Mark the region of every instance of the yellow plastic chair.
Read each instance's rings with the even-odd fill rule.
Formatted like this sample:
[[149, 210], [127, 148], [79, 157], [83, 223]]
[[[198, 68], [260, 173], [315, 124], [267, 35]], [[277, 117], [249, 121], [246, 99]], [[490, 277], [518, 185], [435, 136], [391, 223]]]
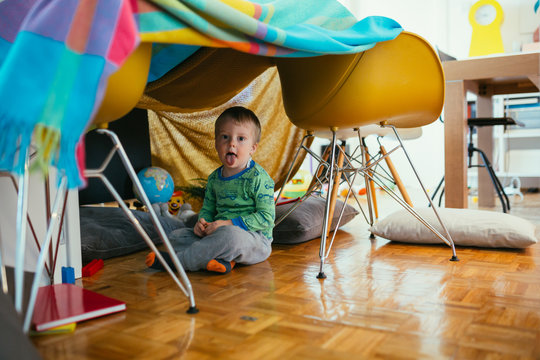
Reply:
[[[414, 209], [391, 191], [371, 170], [377, 163], [399, 148], [403, 150], [428, 200], [430, 200], [395, 128], [413, 128], [429, 124], [439, 118], [444, 102], [444, 74], [437, 54], [427, 41], [414, 33], [404, 32], [393, 40], [379, 43], [369, 50], [351, 55], [330, 55], [312, 58], [276, 60], [282, 86], [285, 109], [291, 121], [297, 126], [307, 130], [306, 140], [318, 131], [330, 131], [332, 135], [329, 160], [325, 161], [302, 143], [297, 151], [305, 150], [321, 163], [308, 193], [322, 189], [323, 184], [328, 184], [325, 214], [321, 235], [319, 278], [325, 278], [323, 267], [331, 249], [335, 234], [327, 246], [329, 228], [328, 219], [332, 217], [342, 172], [352, 173], [352, 181], [346, 179], [351, 187], [357, 174], [363, 175], [367, 183], [373, 181], [387, 192], [433, 232], [442, 241], [451, 247], [453, 261], [457, 260], [453, 241], [444, 224], [435, 210], [436, 216], [444, 230], [445, 236], [416, 213]], [[370, 124], [375, 124], [390, 128], [399, 142], [398, 146], [376, 161], [369, 162], [362, 148], [361, 165], [357, 166], [338, 144], [339, 132], [352, 128], [361, 142], [361, 127]], [[368, 186], [369, 222], [373, 224], [371, 196]], [[345, 202], [339, 218], [343, 213]]]

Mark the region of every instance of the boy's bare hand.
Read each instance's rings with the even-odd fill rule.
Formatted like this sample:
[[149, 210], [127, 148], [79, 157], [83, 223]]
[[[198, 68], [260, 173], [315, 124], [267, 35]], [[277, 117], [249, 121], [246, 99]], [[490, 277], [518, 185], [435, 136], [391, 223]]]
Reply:
[[234, 225], [233, 224], [231, 220], [216, 220], [216, 221], [209, 223], [208, 222], [205, 231], [205, 235], [209, 235], [213, 233], [216, 229], [222, 226]]
[[204, 218], [200, 218], [194, 227], [194, 232], [197, 236], [202, 237], [206, 236], [207, 234], [206, 229], [208, 225], [208, 224]]

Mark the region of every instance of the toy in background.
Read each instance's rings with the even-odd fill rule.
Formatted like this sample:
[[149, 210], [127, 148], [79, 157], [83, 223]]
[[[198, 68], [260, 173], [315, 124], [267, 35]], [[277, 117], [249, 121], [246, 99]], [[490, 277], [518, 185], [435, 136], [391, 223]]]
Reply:
[[[164, 169], [157, 167], [149, 167], [143, 169], [137, 173], [137, 175], [154, 211], [159, 215], [177, 219], [181, 221], [187, 226], [191, 224], [193, 215], [198, 215], [192, 209], [190, 204], [184, 204], [184, 195], [182, 191], [174, 192], [174, 183], [170, 174]], [[137, 199], [140, 203], [140, 196], [135, 187], [133, 189]]]
[[180, 190], [178, 190], [173, 192], [172, 196], [169, 200], [168, 203], [168, 210], [170, 214], [174, 216], [178, 215], [181, 206], [185, 203], [184, 196], [183, 192]]
[[519, 177], [513, 177], [511, 178], [509, 186], [508, 186], [504, 188], [504, 193], [505, 193], [509, 196], [510, 196], [514, 195], [519, 197], [521, 202], [524, 198], [523, 195], [521, 191], [521, 182]]
[[305, 194], [308, 189], [309, 185], [311, 181], [312, 177], [311, 173], [309, 171], [300, 169], [293, 177], [285, 186], [281, 195], [281, 197], [288, 199], [301, 197]]
[[[158, 203], [167, 203], [173, 194], [174, 190], [174, 183], [170, 174], [164, 169], [157, 167], [148, 167], [141, 170], [136, 174], [151, 204]], [[135, 187], [133, 188], [136, 198], [141, 201], [140, 195]]]
[[197, 219], [197, 213], [192, 210], [191, 204], [185, 202], [184, 197], [184, 193], [178, 190], [174, 191], [170, 199], [166, 202], [157, 202], [152, 204], [153, 209], [158, 215], [165, 216], [170, 218], [177, 219], [183, 222], [185, 226], [193, 226]]
[[192, 210], [191, 204], [187, 203], [181, 204], [176, 213], [172, 214], [169, 210], [169, 202], [163, 202], [161, 203], [153, 203], [152, 206], [156, 214], [178, 220], [184, 223], [184, 225], [189, 227], [194, 226], [198, 216], [197, 213]]
[[184, 195], [183, 191], [178, 190], [173, 193], [171, 198], [168, 202], [168, 211], [170, 215], [179, 219], [183, 222], [188, 226], [190, 226], [190, 220], [194, 215], [198, 214], [192, 210], [191, 204], [185, 202]]
[[[338, 193], [341, 198], [346, 198], [349, 191], [349, 187], [348, 184], [341, 184], [339, 188], [339, 192]], [[358, 195], [365, 195], [366, 191], [365, 187], [361, 187], [353, 184], [352, 188], [352, 192]], [[353, 195], [349, 196], [352, 197], [352, 196]]]

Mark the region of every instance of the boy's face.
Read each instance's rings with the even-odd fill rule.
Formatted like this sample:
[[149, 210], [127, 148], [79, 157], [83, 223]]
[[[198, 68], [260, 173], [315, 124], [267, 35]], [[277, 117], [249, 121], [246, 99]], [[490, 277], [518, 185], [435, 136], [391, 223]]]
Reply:
[[222, 176], [229, 177], [234, 175], [245, 169], [248, 161], [257, 148], [255, 133], [255, 125], [251, 123], [246, 123], [240, 124], [231, 119], [224, 122], [218, 132], [215, 142], [215, 146], [220, 160], [223, 165]]

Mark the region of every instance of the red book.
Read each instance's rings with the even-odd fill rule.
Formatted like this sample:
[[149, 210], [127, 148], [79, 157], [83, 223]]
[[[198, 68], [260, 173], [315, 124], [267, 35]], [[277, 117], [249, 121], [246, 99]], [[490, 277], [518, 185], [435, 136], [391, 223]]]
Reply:
[[42, 331], [63, 325], [86, 320], [125, 310], [126, 306], [125, 302], [120, 301], [80, 287], [72, 284], [64, 283], [39, 287], [33, 317], [33, 321], [36, 331]]

